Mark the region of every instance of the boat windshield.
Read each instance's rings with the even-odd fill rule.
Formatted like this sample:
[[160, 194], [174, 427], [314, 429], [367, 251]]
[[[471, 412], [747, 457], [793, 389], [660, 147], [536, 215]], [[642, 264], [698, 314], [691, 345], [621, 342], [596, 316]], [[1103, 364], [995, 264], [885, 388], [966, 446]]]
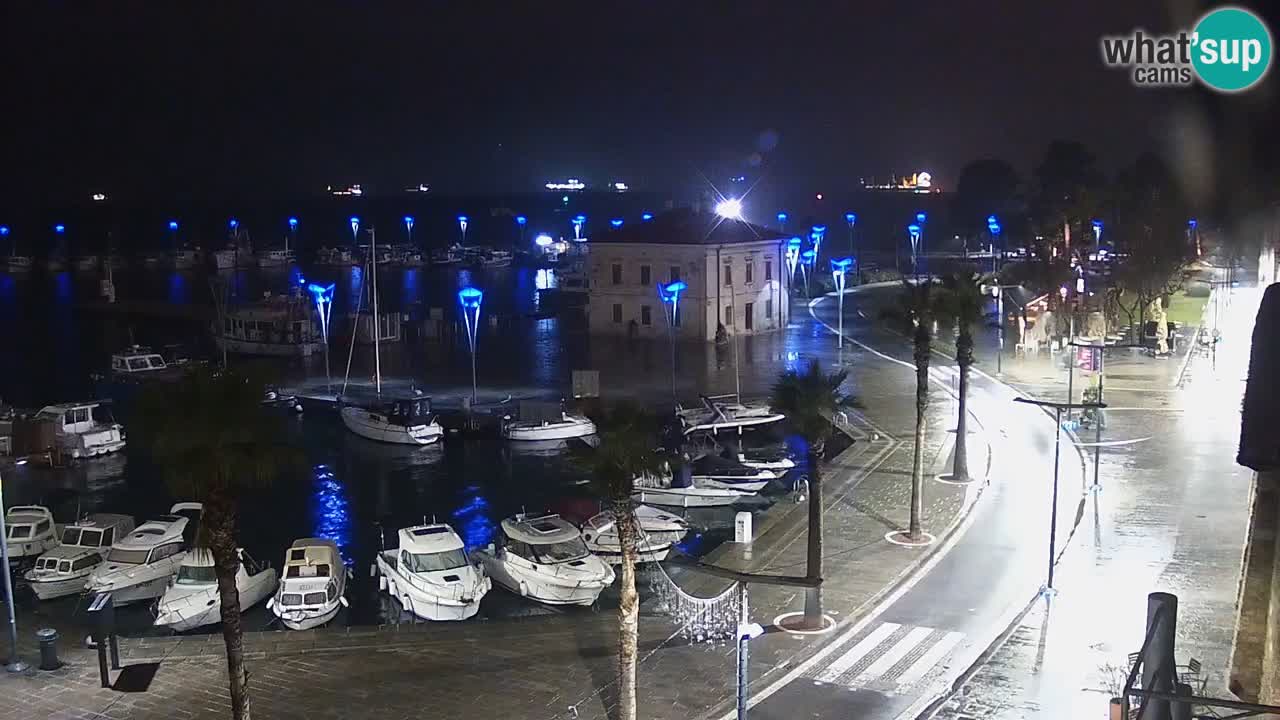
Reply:
[[148, 556], [148, 550], [140, 550], [117, 548], [113, 548], [108, 552], [107, 561], [112, 563], [136, 565], [145, 563]]
[[65, 545], [79, 545], [79, 542], [81, 534], [81, 528], [72, 527], [64, 529], [61, 540], [61, 543]]
[[180, 566], [176, 578], [176, 584], [181, 585], [203, 585], [216, 583], [217, 578], [214, 567], [210, 566], [198, 566], [185, 565]]
[[585, 557], [589, 553], [582, 538], [578, 537], [572, 539], [554, 543], [532, 545], [533, 552], [540, 562], [549, 563], [567, 562]]
[[460, 549], [434, 553], [406, 553], [405, 567], [407, 571], [417, 573], [442, 571], [466, 566], [468, 562], [464, 550]]
[[10, 539], [26, 539], [32, 537], [33, 526], [29, 525], [12, 525], [8, 527], [7, 537]]

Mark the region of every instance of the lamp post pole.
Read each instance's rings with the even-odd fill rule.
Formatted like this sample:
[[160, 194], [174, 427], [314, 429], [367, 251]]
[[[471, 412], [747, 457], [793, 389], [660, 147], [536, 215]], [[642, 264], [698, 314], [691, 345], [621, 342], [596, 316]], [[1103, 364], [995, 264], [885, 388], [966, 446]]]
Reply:
[[[850, 212], [846, 212], [845, 218], [849, 231], [849, 256], [855, 259], [855, 268], [858, 254], [856, 249], [855, 228], [857, 217], [856, 213]], [[855, 285], [858, 282], [855, 276]]]
[[911, 252], [912, 274], [918, 279], [919, 274], [918, 269], [918, 255], [922, 234], [922, 230], [920, 225], [912, 223], [907, 228], [911, 244]]
[[674, 280], [666, 285], [658, 284], [657, 288], [660, 299], [663, 303], [665, 312], [666, 306], [670, 305], [670, 313], [668, 317], [668, 323], [670, 354], [670, 362], [673, 406], [678, 406], [678, 401], [676, 385], [676, 356], [674, 340], [674, 330], [678, 316], [678, 303], [680, 293], [687, 288], [687, 284], [679, 280]]
[[830, 260], [834, 286], [838, 295], [838, 348], [842, 351], [843, 343], [843, 300], [846, 283], [846, 273], [854, 263], [853, 259], [847, 257], [838, 259], [834, 258]]
[[[995, 267], [995, 275], [997, 291], [998, 335], [997, 362], [997, 375], [1002, 375], [1002, 360], [1004, 345], [1004, 332], [1005, 318], [1003, 310], [1003, 300], [1004, 288], [1000, 278], [1000, 267], [997, 263]], [[1002, 228], [994, 214], [987, 217], [989, 231], [995, 241], [992, 245], [1001, 245], [998, 263], [1003, 261], [1003, 247], [1000, 242]]]
[[466, 327], [471, 355], [471, 370], [473, 389], [471, 400], [474, 405], [477, 398], [476, 348], [479, 316], [484, 292], [475, 287], [465, 287], [458, 291], [458, 299], [463, 311], [464, 321]]
[[[28, 669], [29, 665], [21, 660], [19, 655], [15, 609], [15, 605], [7, 546], [7, 529], [5, 525], [5, 510], [2, 485], [0, 483], [0, 569], [3, 573], [4, 579], [3, 583], [7, 610], [10, 647], [10, 656], [5, 669], [11, 673], [21, 673]], [[20, 460], [17, 464], [25, 464], [25, 460]]]

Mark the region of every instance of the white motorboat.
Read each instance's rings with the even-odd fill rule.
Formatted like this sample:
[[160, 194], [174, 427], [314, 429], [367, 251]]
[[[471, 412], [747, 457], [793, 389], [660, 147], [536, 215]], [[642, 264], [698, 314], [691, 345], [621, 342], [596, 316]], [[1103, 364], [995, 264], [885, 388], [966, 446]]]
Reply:
[[431, 265], [448, 265], [457, 264], [463, 262], [465, 258], [463, 251], [459, 248], [455, 246], [453, 247], [436, 249], [430, 252], [429, 257]]
[[351, 266], [358, 262], [353, 256], [352, 252], [348, 249], [344, 248], [336, 248], [322, 247], [316, 253], [317, 264], [327, 266]]
[[[689, 530], [688, 522], [678, 516], [647, 505], [637, 505], [633, 511], [638, 525], [637, 562], [659, 562], [666, 559], [672, 546], [681, 541]], [[582, 527], [584, 540], [589, 550], [611, 564], [620, 564], [622, 560], [621, 547], [614, 512], [604, 511], [590, 518]]]
[[591, 419], [583, 415], [567, 413], [559, 404], [522, 402], [520, 406], [518, 420], [508, 417], [504, 418], [501, 429], [502, 438], [513, 442], [563, 440], [594, 435], [598, 430]]
[[268, 602], [268, 607], [286, 627], [295, 630], [306, 630], [321, 626], [331, 621], [348, 602], [344, 595], [349, 574], [336, 545], [331, 539], [305, 538], [294, 542], [286, 553], [283, 577], [275, 594]]
[[7, 553], [11, 563], [18, 563], [32, 559], [58, 546], [59, 542], [58, 532], [51, 512], [47, 507], [34, 505], [18, 505], [9, 507], [5, 515]]
[[103, 563], [93, 570], [84, 588], [91, 593], [111, 592], [115, 605], [121, 605], [152, 599], [162, 595], [171, 578], [177, 571], [195, 535], [202, 509], [201, 503], [187, 503], [173, 504], [170, 513], [145, 522], [111, 546]]
[[7, 268], [9, 272], [27, 272], [31, 270], [33, 266], [33, 260], [30, 256], [16, 255], [10, 255], [7, 259]]
[[736, 396], [702, 396], [703, 408], [677, 409], [677, 414], [686, 434], [697, 432], [710, 432], [714, 434], [722, 430], [739, 429], [759, 426], [781, 421], [786, 415], [773, 412], [771, 408], [765, 405], [746, 405], [738, 402]]
[[257, 264], [259, 268], [269, 269], [270, 268], [284, 268], [295, 262], [295, 257], [294, 252], [286, 247], [283, 249], [273, 249], [260, 252], [257, 257]]
[[112, 354], [111, 359], [110, 373], [113, 380], [125, 382], [141, 382], [155, 380], [175, 380], [181, 378], [188, 370], [189, 362], [184, 360], [171, 364], [160, 354], [145, 346], [133, 345], [119, 352]]
[[795, 467], [795, 462], [785, 450], [773, 451], [744, 450], [738, 453], [736, 457], [737, 462], [747, 467], [772, 471], [776, 476], [780, 477]]
[[380, 442], [414, 445], [427, 445], [439, 441], [443, 435], [443, 429], [431, 414], [429, 398], [377, 399], [363, 402], [342, 400], [340, 415], [345, 426], [357, 435]]
[[25, 573], [24, 580], [40, 600], [47, 600], [82, 592], [93, 570], [103, 562], [105, 555], [117, 537], [122, 537], [134, 530], [134, 520], [130, 516], [103, 513], [91, 515], [79, 522], [63, 528], [60, 544], [38, 558], [34, 567]]
[[695, 483], [687, 470], [672, 478], [645, 476], [636, 478], [632, 497], [636, 502], [687, 508], [700, 507], [713, 507], [730, 505], [755, 492], [750, 491], [711, 486], [707, 483]]
[[67, 403], [43, 407], [35, 416], [34, 422], [52, 427], [52, 445], [61, 457], [75, 459], [92, 457], [119, 451], [126, 446], [126, 434], [123, 426], [112, 419], [106, 404], [98, 401]]
[[615, 577], [613, 569], [603, 560], [588, 550], [578, 529], [556, 514], [530, 518], [521, 514], [503, 520], [497, 546], [493, 545], [476, 553], [481, 560], [489, 577], [512, 592], [543, 603], [555, 605], [591, 605]]
[[237, 267], [239, 251], [236, 248], [232, 247], [217, 250], [210, 254], [215, 270], [229, 270]]
[[762, 490], [769, 482], [777, 477], [774, 471], [746, 466], [733, 461], [710, 455], [699, 458], [692, 463], [692, 481], [695, 486], [715, 488], [726, 488], [752, 493]]
[[265, 356], [305, 357], [324, 351], [323, 337], [317, 320], [313, 303], [296, 291], [291, 294], [269, 297], [260, 302], [227, 311], [219, 324], [215, 323], [214, 331], [217, 347], [232, 353]]
[[376, 557], [376, 570], [380, 575], [379, 588], [400, 602], [403, 607], [417, 617], [433, 621], [464, 620], [474, 616], [479, 608], [481, 600], [491, 587], [491, 582], [477, 561], [473, 563], [467, 556], [462, 539], [449, 525], [436, 523], [406, 528], [399, 530], [399, 549], [383, 550]]
[[513, 256], [511, 252], [503, 250], [489, 250], [480, 257], [480, 266], [486, 268], [499, 268], [508, 267], [512, 264]]
[[[184, 557], [172, 581], [156, 605], [155, 625], [167, 627], [177, 632], [181, 632], [221, 621], [221, 597], [218, 587], [212, 552], [204, 548], [192, 550]], [[239, 563], [236, 575], [236, 586], [239, 598], [239, 608], [243, 611], [270, 597], [278, 585], [277, 573], [269, 564], [256, 562], [242, 549], [238, 549]]]

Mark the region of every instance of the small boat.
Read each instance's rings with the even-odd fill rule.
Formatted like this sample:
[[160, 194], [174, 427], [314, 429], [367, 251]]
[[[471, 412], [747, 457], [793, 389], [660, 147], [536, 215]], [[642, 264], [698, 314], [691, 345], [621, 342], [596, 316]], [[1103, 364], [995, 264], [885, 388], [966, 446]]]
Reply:
[[229, 270], [237, 267], [239, 251], [236, 248], [232, 247], [214, 251], [210, 256], [215, 269], [218, 270]]
[[7, 536], [5, 539], [8, 557], [11, 563], [19, 563], [36, 557], [57, 547], [59, 543], [58, 531], [51, 512], [47, 507], [34, 505], [18, 505], [8, 508], [5, 518]]
[[62, 458], [76, 459], [92, 457], [119, 451], [126, 447], [126, 436], [123, 426], [111, 419], [108, 403], [101, 401], [90, 401], [77, 403], [65, 403], [43, 407], [30, 422], [52, 428], [50, 444]]
[[400, 266], [408, 268], [419, 268], [423, 267], [427, 264], [426, 260], [421, 252], [414, 250], [408, 250], [397, 257], [396, 261]]
[[345, 248], [336, 248], [322, 247], [316, 253], [317, 264], [325, 266], [338, 266], [342, 267], [357, 264], [357, 261], [350, 250]]
[[328, 539], [306, 538], [294, 541], [286, 553], [284, 573], [275, 594], [268, 602], [268, 608], [291, 630], [306, 630], [321, 626], [331, 621], [342, 607], [349, 605], [344, 593], [349, 573], [334, 542]]
[[273, 249], [258, 253], [257, 259], [257, 266], [264, 269], [277, 268], [284, 268], [295, 262], [295, 256], [292, 250], [286, 248], [284, 249]]
[[652, 504], [687, 508], [702, 507], [714, 507], [730, 505], [755, 492], [745, 490], [711, 486], [705, 483], [695, 483], [688, 468], [685, 468], [673, 478], [668, 478], [649, 475], [636, 478], [632, 498], [642, 504], [648, 503]]
[[219, 324], [214, 325], [215, 343], [219, 349], [238, 354], [281, 357], [306, 357], [324, 350], [321, 331], [316, 320], [316, 311], [312, 302], [296, 291], [288, 295], [271, 296], [259, 302], [227, 311]]
[[203, 252], [197, 248], [181, 248], [173, 251], [170, 255], [170, 263], [173, 268], [177, 270], [186, 270], [193, 269], [201, 265], [204, 261]]
[[[633, 509], [638, 525], [637, 562], [659, 562], [666, 559], [672, 546], [680, 542], [688, 532], [689, 526], [685, 520], [675, 515], [647, 505], [638, 505]], [[589, 550], [611, 564], [620, 564], [622, 560], [620, 543], [614, 512], [604, 511], [590, 518], [582, 527], [583, 537]]]
[[287, 393], [272, 385], [264, 385], [262, 404], [268, 407], [274, 407], [283, 408], [296, 413], [302, 413], [304, 409], [303, 405], [295, 394]]
[[141, 382], [157, 380], [169, 381], [181, 378], [188, 370], [189, 362], [181, 361], [171, 364], [160, 354], [145, 346], [133, 345], [119, 352], [112, 354], [110, 372], [112, 380], [127, 382]]
[[122, 537], [134, 529], [134, 518], [123, 515], [102, 513], [90, 515], [81, 521], [63, 528], [60, 544], [38, 558], [34, 567], [24, 575], [24, 580], [41, 601], [83, 592], [87, 580], [92, 571], [102, 563], [106, 554], [117, 536]]
[[498, 268], [509, 267], [512, 263], [513, 259], [513, 255], [510, 251], [498, 250], [489, 250], [480, 256], [479, 266], [485, 268]]
[[594, 435], [598, 430], [591, 419], [583, 415], [566, 413], [560, 404], [529, 402], [522, 402], [519, 409], [518, 418], [504, 417], [501, 429], [501, 436], [505, 439], [513, 442], [563, 440]]
[[703, 408], [677, 409], [677, 415], [684, 429], [685, 434], [696, 432], [710, 432], [714, 434], [721, 430], [736, 429], [759, 426], [781, 421], [786, 415], [774, 412], [767, 405], [746, 405], [738, 402], [736, 396], [702, 396]]
[[455, 246], [452, 247], [436, 249], [431, 251], [429, 255], [430, 265], [451, 265], [460, 263], [464, 261], [465, 257], [461, 249]]
[[748, 467], [772, 471], [776, 475], [780, 477], [788, 471], [795, 467], [795, 463], [786, 449], [745, 449], [738, 452], [736, 458], [737, 462]]
[[383, 550], [376, 557], [375, 569], [380, 575], [379, 588], [400, 602], [403, 607], [418, 618], [434, 621], [464, 620], [474, 616], [479, 608], [481, 600], [491, 587], [491, 582], [477, 561], [469, 559], [460, 536], [447, 524], [437, 523], [399, 529], [399, 549]]
[[748, 492], [757, 492], [764, 488], [769, 482], [777, 477], [775, 473], [769, 470], [749, 467], [714, 455], [707, 455], [694, 460], [692, 468], [692, 479], [695, 486], [728, 488]]
[[[212, 551], [199, 547], [189, 552], [183, 559], [171, 583], [157, 603], [154, 624], [182, 632], [221, 621], [221, 601]], [[268, 564], [255, 562], [243, 549], [236, 549], [240, 560], [235, 577], [241, 612], [271, 597], [278, 584], [277, 572]]]
[[481, 560], [489, 577], [512, 592], [543, 603], [554, 605], [591, 605], [614, 580], [614, 571], [606, 562], [588, 550], [580, 530], [557, 515], [530, 517], [520, 514], [502, 521], [498, 543], [476, 553]]
[[430, 399], [422, 397], [414, 398], [388, 399], [377, 398], [364, 401], [341, 400], [340, 415], [345, 426], [354, 433], [362, 437], [381, 442], [414, 445], [429, 445], [441, 439], [443, 430], [430, 411]]
[[84, 587], [90, 593], [111, 592], [115, 605], [121, 605], [152, 599], [162, 595], [170, 580], [176, 573], [194, 538], [202, 509], [202, 503], [185, 502], [172, 505], [170, 513], [145, 522], [111, 546], [103, 563], [92, 571]]
[[33, 260], [30, 256], [14, 255], [10, 255], [7, 259], [7, 269], [11, 272], [27, 272], [31, 270], [33, 266]]
[[99, 269], [100, 263], [100, 258], [96, 255], [81, 255], [74, 258], [73, 263], [75, 271], [80, 272], [93, 272]]

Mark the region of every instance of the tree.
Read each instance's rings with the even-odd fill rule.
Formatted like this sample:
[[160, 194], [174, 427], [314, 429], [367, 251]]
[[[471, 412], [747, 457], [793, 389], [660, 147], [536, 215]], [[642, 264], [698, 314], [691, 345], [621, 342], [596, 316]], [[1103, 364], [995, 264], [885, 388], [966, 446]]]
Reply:
[[916, 283], [904, 281], [897, 308], [888, 309], [887, 313], [913, 341], [913, 358], [916, 369], [916, 418], [908, 538], [912, 542], [919, 542], [923, 537], [921, 517], [923, 504], [923, 455], [927, 424], [929, 368], [932, 350], [933, 326], [938, 301], [934, 289], [932, 280]]
[[1189, 250], [1185, 240], [1185, 222], [1166, 211], [1151, 211], [1146, 222], [1126, 224], [1120, 233], [1121, 258], [1114, 266], [1111, 279], [1113, 290], [1111, 299], [1128, 318], [1131, 326], [1136, 314], [1138, 338], [1140, 342], [1147, 309], [1154, 300], [1173, 293], [1183, 285], [1183, 274], [1189, 259]]
[[[787, 425], [808, 443], [806, 449], [809, 483], [807, 550], [807, 579], [821, 581], [823, 573], [823, 500], [821, 474], [821, 465], [826, 442], [833, 432], [832, 415], [838, 409], [840, 402], [838, 391], [848, 374], [842, 370], [828, 375], [822, 371], [817, 360], [812, 360], [805, 371], [787, 370], [781, 374], [772, 389], [771, 405], [774, 410], [785, 414]], [[804, 627], [816, 628], [821, 626], [823, 613], [821, 585], [805, 590]]]
[[1088, 237], [1090, 222], [1101, 206], [1105, 180], [1097, 165], [1095, 156], [1080, 142], [1055, 140], [1048, 146], [1044, 157], [1035, 172], [1038, 183], [1035, 214], [1040, 223], [1041, 235], [1052, 238], [1059, 237], [1063, 231], [1069, 231], [1081, 242]]
[[980, 275], [971, 269], [957, 272], [942, 278], [942, 291], [935, 304], [938, 315], [943, 319], [955, 324], [956, 336], [955, 344], [956, 360], [959, 370], [959, 411], [956, 429], [956, 440], [952, 480], [956, 482], [967, 482], [971, 480], [967, 462], [967, 400], [970, 368], [973, 363], [973, 326], [981, 321], [985, 300], [982, 292]]
[[978, 235], [987, 230], [986, 218], [994, 213], [1006, 228], [1013, 227], [1025, 211], [1024, 202], [1021, 196], [1021, 180], [1016, 170], [1003, 160], [992, 158], [982, 158], [968, 163], [962, 168], [957, 184], [952, 215], [959, 230], [968, 234]]
[[639, 601], [636, 583], [637, 545], [639, 530], [631, 500], [636, 476], [658, 472], [661, 459], [655, 451], [658, 422], [654, 417], [630, 405], [616, 405], [610, 412], [597, 414], [593, 419], [599, 430], [599, 447], [575, 455], [576, 462], [589, 473], [596, 491], [610, 505], [619, 539], [621, 554], [621, 582], [618, 614], [619, 624], [618, 653], [619, 720], [634, 720], [637, 716], [636, 689]]
[[222, 370], [216, 373], [200, 370], [173, 384], [158, 384], [138, 398], [136, 433], [162, 470], [174, 496], [197, 498], [204, 505], [196, 544], [212, 553], [221, 606], [222, 633], [226, 651], [232, 712], [235, 720], [250, 719], [250, 680], [243, 653], [243, 633], [236, 579], [239, 563], [235, 530], [239, 498], [244, 491], [270, 483], [285, 466], [292, 464], [297, 454], [285, 444], [281, 419], [262, 405], [263, 384], [240, 372]]

